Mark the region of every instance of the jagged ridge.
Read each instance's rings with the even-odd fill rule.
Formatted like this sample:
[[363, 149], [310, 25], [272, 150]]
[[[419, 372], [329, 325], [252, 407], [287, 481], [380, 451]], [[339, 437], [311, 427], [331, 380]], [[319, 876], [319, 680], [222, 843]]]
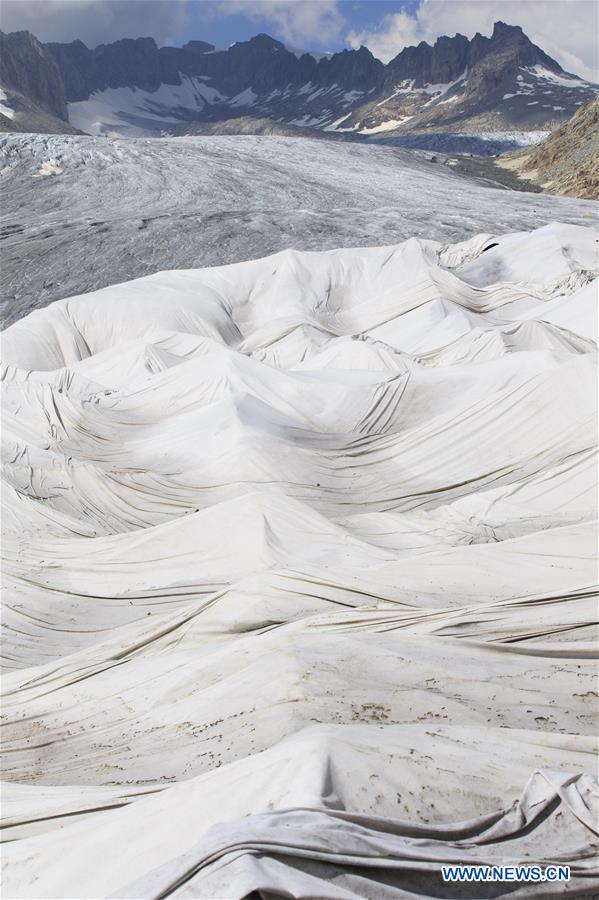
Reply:
[[[488, 122], [497, 127], [537, 128], [562, 121], [574, 112], [578, 104], [593, 97], [596, 87], [564, 72], [560, 65], [530, 41], [520, 28], [497, 22], [490, 38], [478, 34], [470, 41], [462, 35], [440, 37], [433, 47], [422, 41], [417, 47], [406, 47], [385, 66], [364, 46], [317, 59], [309, 53], [297, 55], [265, 33], [221, 51], [202, 41], [190, 41], [182, 47], [158, 47], [152, 38], [125, 39], [89, 50], [82, 42], [41, 44], [25, 31], [3, 36], [2, 87], [30, 95], [44, 108], [65, 120], [67, 101], [72, 124], [93, 133], [114, 129], [126, 133], [157, 131], [173, 122], [216, 121], [251, 115], [291, 125], [366, 134], [401, 126], [411, 129], [421, 127], [456, 128], [456, 124]], [[35, 55], [37, 68], [45, 65], [50, 77], [32, 79], [25, 71]]]

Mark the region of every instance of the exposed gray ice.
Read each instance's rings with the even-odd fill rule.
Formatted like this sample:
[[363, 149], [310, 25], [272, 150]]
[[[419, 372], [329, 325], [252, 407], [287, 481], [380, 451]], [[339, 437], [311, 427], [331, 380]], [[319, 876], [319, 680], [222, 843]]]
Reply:
[[231, 136], [125, 140], [61, 135], [7, 135], [0, 138], [0, 166], [3, 201], [1, 218], [3, 307], [6, 325], [48, 302], [165, 269], [210, 266], [263, 256], [287, 248], [320, 250], [341, 247], [385, 245], [420, 236], [451, 243], [481, 232], [496, 234], [537, 227], [555, 220], [567, 223], [589, 224], [595, 208], [593, 202], [514, 192], [465, 178], [417, 154], [391, 148], [261, 136]]

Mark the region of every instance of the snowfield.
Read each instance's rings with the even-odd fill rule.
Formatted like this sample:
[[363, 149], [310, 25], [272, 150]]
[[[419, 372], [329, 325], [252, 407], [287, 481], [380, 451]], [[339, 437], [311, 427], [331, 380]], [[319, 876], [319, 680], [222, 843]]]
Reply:
[[[3, 332], [4, 553], [4, 891], [8, 898], [238, 898], [261, 895], [328, 898], [457, 896], [440, 878], [440, 863], [570, 865], [572, 897], [598, 893], [595, 766], [597, 537], [596, 440], [597, 234], [573, 223], [522, 231], [512, 225], [558, 215], [579, 221], [593, 205], [485, 188], [386, 151], [300, 142], [213, 139], [176, 142], [169, 170], [160, 141], [101, 145], [92, 140], [31, 138], [7, 142], [14, 185], [28, 185], [21, 239], [31, 254], [21, 276], [38, 285], [42, 270], [66, 290], [123, 272], [132, 253], [140, 270], [197, 255], [197, 262], [293, 242], [303, 246], [343, 242], [384, 240], [385, 246], [317, 252], [288, 251], [232, 265], [162, 272], [54, 303], [21, 319]], [[562, 896], [564, 884], [509, 883], [509, 897]], [[47, 156], [64, 174], [32, 179]], [[463, 883], [460, 897], [481, 898], [481, 885]], [[428, 221], [430, 235], [397, 240]], [[48, 256], [35, 268], [44, 229]], [[104, 210], [96, 227], [88, 220], [96, 204]]]
[[533, 228], [554, 221], [589, 225], [597, 207], [592, 202], [513, 192], [464, 178], [418, 154], [390, 148], [314, 140], [251, 136], [234, 136], [117, 140], [77, 136], [7, 135], [0, 137], [0, 237], [2, 241], [2, 295], [6, 325], [49, 302], [166, 269], [219, 265], [268, 255], [287, 248], [309, 250], [388, 245], [416, 236], [450, 243], [487, 231], [498, 233]]

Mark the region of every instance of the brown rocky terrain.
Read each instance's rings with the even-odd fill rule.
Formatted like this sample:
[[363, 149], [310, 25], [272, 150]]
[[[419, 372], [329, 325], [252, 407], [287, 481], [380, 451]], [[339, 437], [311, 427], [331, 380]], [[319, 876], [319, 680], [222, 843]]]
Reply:
[[540, 186], [545, 192], [588, 199], [599, 199], [599, 97], [595, 97], [592, 101], [579, 109], [570, 120], [557, 129], [544, 141], [531, 150], [507, 154], [496, 163], [500, 166], [515, 173], [520, 177]]

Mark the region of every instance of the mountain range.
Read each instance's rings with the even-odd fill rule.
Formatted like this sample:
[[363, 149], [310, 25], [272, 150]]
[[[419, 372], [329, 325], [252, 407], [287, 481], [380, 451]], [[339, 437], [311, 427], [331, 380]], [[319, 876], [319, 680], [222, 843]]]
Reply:
[[476, 131], [549, 130], [558, 126], [598, 93], [599, 87], [563, 70], [562, 66], [529, 40], [520, 27], [496, 22], [490, 38], [477, 33], [471, 40], [460, 34], [405, 48], [385, 66], [365, 47], [324, 55], [296, 51], [263, 33], [221, 51], [205, 41], [193, 40], [180, 47], [158, 47], [152, 38], [125, 39], [91, 49], [81, 42], [43, 44], [29, 32], [0, 33], [0, 128], [5, 131], [76, 132], [130, 136], [188, 133], [214, 123], [243, 119], [245, 131], [253, 118], [283, 129], [307, 129], [311, 132], [363, 137], [431, 131]]

